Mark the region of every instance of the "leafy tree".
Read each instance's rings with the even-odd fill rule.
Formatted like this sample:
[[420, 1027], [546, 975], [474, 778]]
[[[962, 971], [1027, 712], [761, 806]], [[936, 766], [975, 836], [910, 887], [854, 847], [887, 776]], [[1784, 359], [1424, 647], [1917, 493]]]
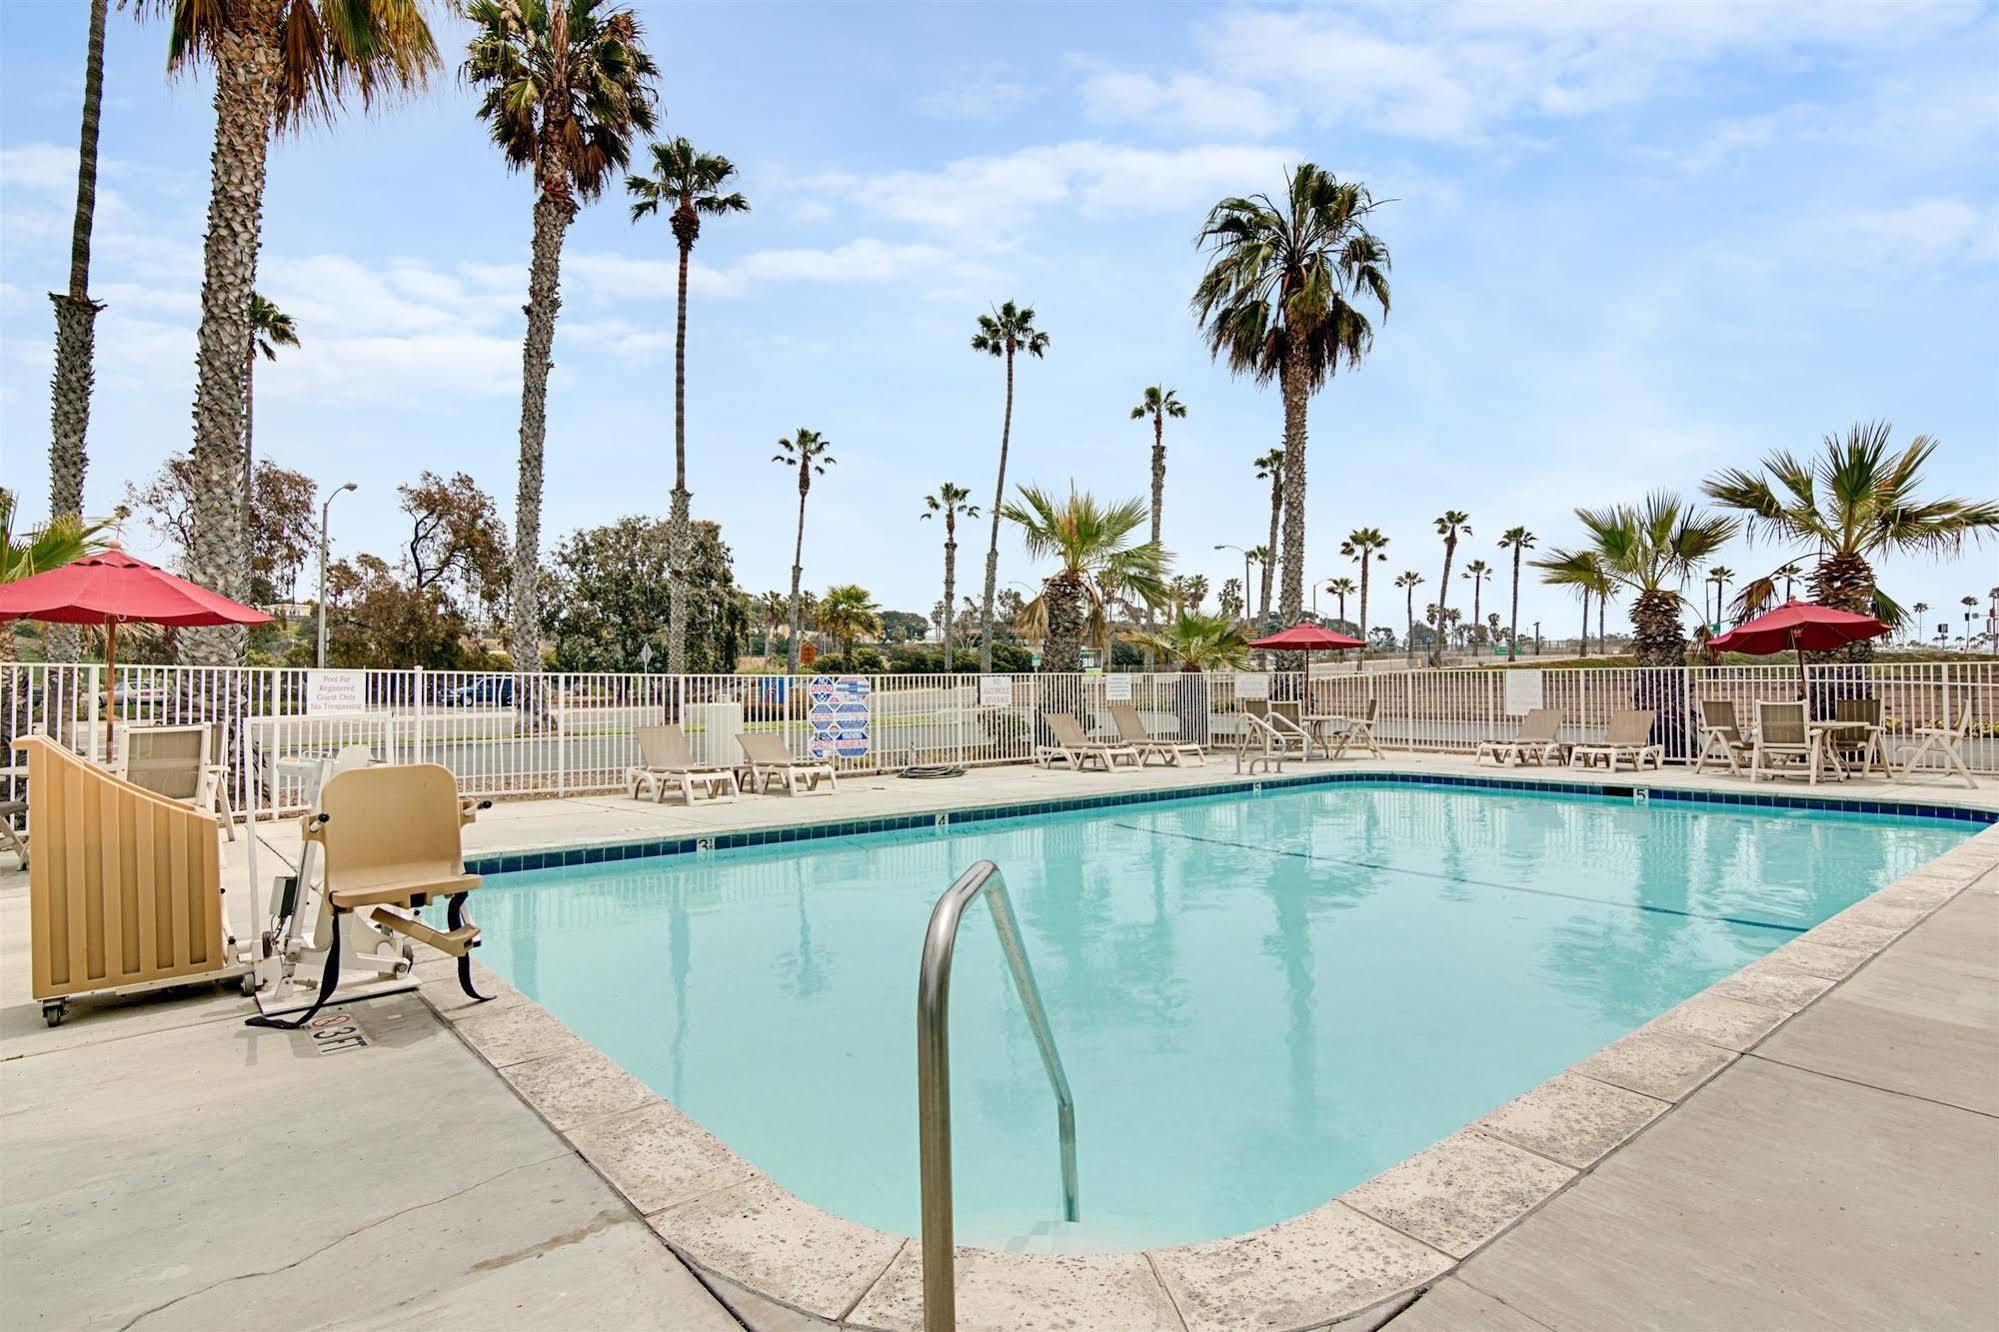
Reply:
[[881, 615], [881, 638], [884, 643], [899, 644], [920, 641], [927, 632], [930, 622], [928, 618], [920, 614], [902, 611], [883, 611]]
[[673, 570], [673, 604], [667, 669], [674, 674], [685, 674], [686, 598], [685, 559], [689, 537], [691, 495], [686, 484], [685, 410], [684, 406], [687, 291], [692, 250], [699, 234], [701, 216], [749, 211], [749, 206], [742, 193], [720, 193], [737, 170], [726, 157], [698, 152], [685, 137], [651, 144], [652, 176], [629, 176], [625, 184], [632, 197], [631, 218], [634, 223], [665, 209], [679, 252], [675, 355], [675, 484], [671, 495], [669, 557]]
[[991, 536], [986, 564], [980, 627], [980, 672], [992, 670], [991, 648], [994, 632], [1000, 522], [1005, 501], [1005, 486], [1013, 405], [1016, 354], [1023, 352], [1041, 360], [1050, 344], [1049, 334], [1034, 327], [1035, 310], [1009, 301], [978, 318], [978, 330], [970, 341], [971, 349], [1003, 360], [1005, 368], [1005, 407], [995, 497], [991, 511]]
[[416, 592], [436, 589], [466, 612], [476, 603], [490, 612], [503, 598], [508, 588], [510, 558], [495, 501], [467, 474], [460, 471], [447, 480], [427, 470], [420, 473], [417, 484], [400, 486], [401, 508], [411, 521], [411, 534], [404, 551], [403, 568]]
[[830, 453], [830, 442], [811, 429], [799, 428], [792, 437], [779, 439], [779, 452], [771, 461], [796, 468], [799, 502], [794, 561], [791, 574], [788, 657], [787, 671], [793, 675], [799, 671], [802, 629], [801, 610], [802, 549], [806, 503], [814, 475], [823, 475], [826, 468], [837, 461]]
[[[943, 517], [945, 534], [944, 553], [944, 582], [943, 605], [949, 608], [955, 600], [955, 564], [957, 548], [955, 525], [958, 516], [977, 517], [978, 508], [966, 503], [971, 494], [970, 490], [947, 481], [941, 484], [937, 492], [925, 498], [926, 511], [918, 516], [923, 519], [939, 514]], [[954, 628], [951, 616], [941, 618], [942, 658], [948, 663], [954, 660], [953, 646]]]
[[1356, 367], [1371, 348], [1374, 329], [1358, 303], [1372, 302], [1385, 318], [1390, 305], [1388, 249], [1366, 225], [1378, 205], [1363, 184], [1342, 181], [1308, 162], [1288, 173], [1282, 202], [1263, 194], [1223, 199], [1211, 210], [1198, 242], [1209, 253], [1209, 266], [1197, 285], [1192, 304], [1213, 356], [1260, 383], [1278, 382], [1285, 411], [1281, 619], [1295, 623], [1304, 609], [1307, 417], [1309, 396], [1335, 374], [1342, 363]]
[[[467, 649], [468, 627], [461, 613], [434, 587], [420, 592], [379, 556], [363, 553], [351, 561], [341, 560], [329, 568], [325, 593], [328, 606], [328, 663], [345, 668], [406, 668], [415, 666], [443, 670], [477, 668], [482, 656]], [[294, 647], [295, 662], [310, 665], [312, 649], [301, 642]]]
[[1505, 530], [1497, 544], [1499, 548], [1512, 550], [1512, 593], [1508, 640], [1508, 659], [1515, 660], [1518, 654], [1518, 606], [1522, 556], [1525, 551], [1534, 547], [1537, 537], [1523, 525]]
[[1081, 669], [1080, 651], [1086, 634], [1108, 655], [1109, 630], [1105, 603], [1111, 599], [1134, 597], [1153, 607], [1167, 602], [1166, 555], [1152, 542], [1136, 543], [1132, 537], [1146, 520], [1145, 502], [1134, 499], [1106, 506], [1072, 487], [1065, 500], [1032, 485], [1019, 488], [1019, 500], [1004, 506], [1003, 516], [1018, 527], [1030, 558], [1056, 560], [1058, 569], [1044, 580], [1041, 595], [1025, 609], [1029, 620], [1046, 625], [1046, 669], [1056, 672]]
[[[1352, 530], [1340, 546], [1341, 554], [1353, 559], [1359, 567], [1359, 635], [1365, 642], [1368, 637], [1368, 623], [1370, 568], [1371, 562], [1386, 560], [1385, 548], [1390, 540], [1378, 529], [1364, 527]], [[1356, 654], [1355, 668], [1357, 672], [1364, 670], [1366, 653], [1362, 651]]]
[[[421, 8], [414, 0], [379, 0], [363, 5], [344, 0], [158, 0], [169, 21], [169, 69], [183, 70], [205, 59], [213, 64], [215, 124], [198, 333], [193, 466], [198, 479], [187, 564], [191, 580], [241, 600], [252, 561], [243, 555], [253, 536], [244, 525], [242, 439], [246, 368], [269, 139], [312, 120], [328, 121], [349, 95], [368, 106], [386, 95], [420, 87], [439, 59]], [[191, 630], [178, 635], [181, 658], [191, 664], [235, 664], [240, 658], [245, 635], [227, 628]]]
[[[1893, 554], [1955, 555], [1967, 539], [1977, 540], [1999, 528], [1999, 501], [1921, 497], [1924, 467], [1939, 443], [1921, 434], [1899, 451], [1889, 450], [1892, 427], [1886, 421], [1853, 425], [1844, 438], [1825, 436], [1819, 456], [1804, 459], [1783, 450], [1764, 457], [1757, 470], [1726, 469], [1708, 480], [1702, 490], [1720, 506], [1744, 515], [1746, 537], [1792, 548], [1788, 559], [1815, 552], [1817, 559], [1806, 579], [1814, 602], [1898, 624], [1902, 612], [1875, 583], [1875, 564]], [[1776, 577], [1788, 577], [1782, 569], [1743, 585], [1737, 603], [1740, 614], [1754, 613], [1774, 598]], [[1849, 660], [1871, 660], [1872, 641], [1850, 644], [1831, 655]]]
[[[266, 461], [256, 464], [249, 544], [251, 583], [245, 594], [253, 601], [271, 602], [290, 598], [299, 572], [317, 546], [316, 488], [310, 477]], [[200, 475], [191, 454], [172, 455], [143, 487], [127, 483], [124, 501], [169, 548], [167, 566], [189, 577], [197, 529]]]
[[482, 93], [476, 112], [511, 170], [531, 170], [534, 182], [533, 229], [525, 330], [514, 563], [510, 609], [513, 655], [521, 669], [539, 670], [542, 629], [539, 601], [540, 527], [548, 382], [560, 292], [560, 262], [564, 237], [582, 202], [595, 199], [629, 160], [631, 139], [654, 128], [653, 87], [657, 69], [642, 45], [640, 24], [632, 11], [597, 0], [468, 0], [462, 11], [474, 28], [460, 75]]
[[1549, 581], [1576, 584], [1592, 576], [1591, 563], [1609, 584], [1630, 590], [1635, 596], [1631, 612], [1634, 656], [1639, 666], [1684, 666], [1687, 643], [1680, 622], [1683, 585], [1690, 574], [1735, 536], [1738, 524], [1730, 517], [1705, 513], [1670, 492], [1654, 491], [1639, 504], [1575, 510], [1591, 543], [1582, 550], [1557, 549], [1533, 564], [1550, 575]]
[[880, 636], [883, 628], [882, 617], [868, 590], [856, 584], [831, 586], [817, 604], [816, 628], [834, 638], [844, 656], [852, 656], [857, 641], [864, 637]]
[[1243, 618], [1243, 587], [1241, 579], [1231, 576], [1223, 584], [1218, 594], [1218, 612], [1224, 619], [1239, 620]]
[[[557, 547], [552, 565], [555, 614], [549, 628], [555, 644], [553, 660], [559, 670], [637, 671], [643, 668], [645, 649], [650, 645], [655, 660], [663, 659], [671, 631], [671, 577], [667, 541], [671, 522], [630, 514], [610, 524], [574, 532]], [[733, 555], [714, 522], [694, 522], [687, 566], [688, 669], [694, 673], [733, 673], [748, 625], [748, 610], [733, 581]]]

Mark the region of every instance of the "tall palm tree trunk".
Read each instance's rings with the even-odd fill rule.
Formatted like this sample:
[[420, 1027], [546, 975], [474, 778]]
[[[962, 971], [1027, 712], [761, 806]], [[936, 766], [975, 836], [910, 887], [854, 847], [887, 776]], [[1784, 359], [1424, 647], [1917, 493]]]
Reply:
[[944, 621], [942, 627], [943, 670], [947, 675], [954, 672], [953, 638], [955, 583], [955, 561], [957, 546], [955, 539], [955, 516], [947, 509], [946, 516], [947, 538], [944, 549]]
[[[1875, 578], [1870, 563], [1859, 554], [1845, 553], [1824, 557], [1807, 575], [1807, 585], [1813, 601], [1819, 604], [1861, 615], [1874, 615]], [[1811, 660], [1861, 662], [1873, 660], [1875, 654], [1872, 640], [1867, 640], [1844, 645], [1829, 652], [1808, 654]]]
[[1473, 640], [1477, 641], [1477, 631], [1485, 625], [1482, 616], [1482, 576], [1474, 580], [1474, 614], [1471, 627], [1473, 632]]
[[1043, 594], [1047, 610], [1048, 625], [1047, 652], [1044, 668], [1052, 672], [1075, 672], [1081, 670], [1081, 649], [1085, 626], [1083, 589], [1077, 580], [1058, 574], [1044, 583]]
[[1363, 549], [1361, 555], [1359, 602], [1359, 636], [1364, 646], [1356, 653], [1356, 673], [1364, 672], [1366, 655], [1369, 585], [1369, 576], [1368, 551]]
[[1508, 661], [1516, 660], [1518, 653], [1518, 607], [1522, 551], [1520, 546], [1516, 544], [1513, 551], [1513, 561], [1508, 651]]
[[1405, 610], [1406, 616], [1406, 653], [1408, 665], [1414, 667], [1416, 660], [1416, 651], [1413, 630], [1414, 621], [1413, 612], [1413, 584], [1407, 589]]
[[[1286, 438], [1283, 477], [1283, 563], [1279, 597], [1280, 619], [1286, 624], [1297, 623], [1304, 609], [1304, 588], [1307, 419], [1309, 387], [1303, 349], [1294, 345], [1287, 353], [1283, 374], [1283, 392], [1286, 421]], [[1303, 654], [1284, 654], [1302, 662]]]
[[[1166, 470], [1166, 452], [1163, 439], [1164, 404], [1154, 415], [1155, 440], [1151, 457], [1151, 472], [1152, 494], [1150, 540], [1155, 547], [1161, 546], [1163, 526], [1163, 492]], [[1150, 673], [1157, 665], [1155, 652], [1149, 645], [1144, 652], [1144, 668]], [[1148, 602], [1145, 611], [1148, 632], [1156, 631], [1156, 616], [1154, 608]]]
[[[1280, 529], [1284, 483], [1282, 471], [1277, 471], [1271, 477], [1271, 489], [1269, 531], [1265, 548], [1266, 554], [1260, 574], [1260, 607], [1254, 619], [1256, 623], [1263, 624], [1270, 619], [1280, 548]], [[1246, 618], [1248, 613], [1248, 591], [1245, 587], [1244, 592]]]
[[1586, 658], [1590, 656], [1589, 645], [1590, 606], [1591, 594], [1588, 588], [1584, 587], [1582, 591], [1582, 623], [1579, 641], [1581, 657]]
[[1606, 623], [1606, 615], [1609, 596], [1607, 592], [1600, 590], [1597, 594], [1598, 640], [1598, 655], [1608, 657]]
[[1006, 387], [1002, 439], [995, 496], [991, 514], [991, 537], [986, 561], [981, 616], [980, 673], [989, 673], [992, 668], [993, 624], [997, 576], [997, 549], [1004, 498], [1005, 475], [1010, 445], [1010, 430], [1014, 388], [1014, 372], [1013, 351], [1010, 345], [1005, 354]]
[[[260, 237], [268, 142], [279, 90], [280, 41], [275, 0], [244, 4], [240, 22], [224, 28], [215, 39], [215, 144], [211, 160], [211, 194], [205, 239], [201, 321], [198, 328], [193, 467], [196, 481], [188, 562], [191, 580], [241, 601], [246, 594], [247, 538], [239, 496], [244, 392], [243, 369], [251, 337], [250, 315]], [[176, 637], [180, 661], [190, 665], [235, 665], [242, 660], [247, 634], [239, 627], [182, 630]]]
[[799, 672], [801, 649], [800, 594], [802, 575], [802, 545], [808, 487], [801, 476], [801, 480], [793, 566], [791, 572], [789, 619], [789, 637], [787, 655], [787, 673], [794, 675]]
[[[682, 239], [679, 249], [675, 358], [675, 484], [671, 493], [668, 533], [669, 611], [669, 674], [680, 675], [686, 673], [687, 569], [689, 550], [691, 497], [686, 482], [685, 414], [684, 407], [687, 292], [693, 238]], [[676, 215], [676, 230], [682, 230], [681, 219]]]
[[1447, 596], [1455, 549], [1455, 539], [1448, 539], [1445, 544], [1445, 556], [1437, 606], [1439, 631], [1434, 644], [1431, 665], [1440, 669], [1444, 664], [1447, 620]]
[[539, 534], [544, 474], [547, 390], [556, 320], [560, 306], [559, 273], [564, 235], [578, 209], [565, 184], [542, 185], [535, 204], [526, 333], [523, 350], [523, 380], [514, 559], [511, 602], [511, 652], [516, 670], [540, 670], [541, 618], [538, 596]]
[[255, 342], [253, 336], [250, 354], [245, 358], [244, 375], [242, 477], [242, 520], [245, 537], [245, 583], [247, 587], [254, 572], [254, 521], [253, 498], [254, 475], [253, 452]]
[[1634, 631], [1633, 648], [1635, 664], [1642, 667], [1679, 667], [1685, 665], [1687, 644], [1680, 623], [1679, 600], [1675, 594], [1657, 590], [1646, 590], [1638, 593], [1631, 612]]

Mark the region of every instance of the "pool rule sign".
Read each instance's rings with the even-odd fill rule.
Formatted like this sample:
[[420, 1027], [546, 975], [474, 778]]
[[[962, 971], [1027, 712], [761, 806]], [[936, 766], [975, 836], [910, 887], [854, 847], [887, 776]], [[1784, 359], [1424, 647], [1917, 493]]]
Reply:
[[810, 756], [817, 759], [864, 758], [870, 750], [871, 682], [864, 676], [817, 676], [808, 684], [808, 719], [812, 732], [808, 747]]

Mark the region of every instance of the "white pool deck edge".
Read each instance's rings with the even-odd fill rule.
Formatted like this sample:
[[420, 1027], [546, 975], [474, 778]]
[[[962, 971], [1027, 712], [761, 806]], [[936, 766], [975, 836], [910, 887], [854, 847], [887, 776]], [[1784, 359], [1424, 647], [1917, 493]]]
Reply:
[[[1178, 1332], [1292, 1332], [1384, 1318], [1562, 1192], [1999, 863], [1999, 825], [1987, 829], [1495, 1111], [1312, 1211], [1252, 1232], [1201, 1243], [1124, 1253], [1061, 1255], [958, 1249], [959, 1323], [968, 1329], [1040, 1326], [1039, 1316], [1059, 1308], [1064, 1326]], [[672, 1250], [753, 1325], [911, 1332], [921, 1327], [921, 1244], [844, 1220], [790, 1194], [485, 967], [477, 970], [491, 1003], [474, 1005], [460, 993], [447, 963], [421, 963], [422, 996], [639, 1213]], [[836, 797], [759, 797], [682, 809], [601, 796], [497, 806], [468, 838], [468, 855], [998, 805], [1107, 793], [1125, 785], [1195, 789], [1238, 780], [1229, 760], [1206, 766], [1097, 775], [1000, 768], [960, 781], [917, 783], [886, 777], [850, 780]], [[1855, 782], [1815, 788], [1672, 770], [1635, 776], [1526, 768], [1497, 774], [1523, 779], [1997, 808], [1999, 793], [1924, 778], [1909, 783]], [[1287, 777], [1339, 770], [1376, 774], [1495, 775], [1494, 768], [1437, 756], [1394, 755], [1385, 761], [1293, 764]]]

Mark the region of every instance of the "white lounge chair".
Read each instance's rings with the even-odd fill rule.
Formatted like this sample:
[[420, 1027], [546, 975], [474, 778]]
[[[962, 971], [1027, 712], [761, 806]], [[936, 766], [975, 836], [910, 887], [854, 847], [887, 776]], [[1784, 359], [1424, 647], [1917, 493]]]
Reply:
[[1064, 713], [1042, 712], [1041, 719], [1050, 732], [1052, 743], [1036, 745], [1036, 764], [1045, 768], [1058, 761], [1064, 762], [1073, 770], [1080, 771], [1093, 762], [1106, 772], [1113, 771], [1120, 760], [1133, 767], [1143, 766], [1137, 748], [1122, 742], [1107, 742], [1091, 739], [1074, 716]]
[[1576, 745], [1571, 749], [1570, 767], [1591, 767], [1600, 759], [1608, 771], [1615, 772], [1620, 761], [1629, 758], [1635, 771], [1642, 771], [1648, 758], [1655, 769], [1663, 769], [1664, 747], [1649, 740], [1656, 714], [1650, 710], [1622, 710], [1612, 714], [1603, 741]]
[[750, 787], [756, 794], [767, 794], [773, 785], [782, 785], [789, 795], [798, 795], [802, 783], [806, 794], [815, 793], [823, 781], [829, 794], [837, 792], [837, 779], [834, 766], [821, 760], [802, 759], [791, 753], [783, 737], [775, 732], [740, 732], [736, 738], [745, 758], [750, 774]]
[[1817, 785], [1825, 748], [1811, 732], [1804, 703], [1759, 701], [1757, 705], [1757, 727], [1751, 750], [1750, 780], [1754, 783], [1762, 778], [1796, 773], [1801, 769], [1807, 772], [1810, 784]]
[[1480, 741], [1475, 756], [1475, 762], [1488, 759], [1502, 766], [1516, 766], [1530, 762], [1544, 765], [1561, 761], [1564, 747], [1556, 738], [1566, 716], [1560, 708], [1537, 708], [1529, 711], [1522, 719], [1514, 736]]
[[1973, 718], [1968, 698], [1954, 714], [1951, 723], [1914, 727], [1911, 732], [1920, 742], [1903, 763], [1902, 776], [1907, 778], [1927, 755], [1935, 753], [1944, 761], [1940, 771], [1956, 773], [1968, 787], [1976, 789], [1979, 783], [1964, 760], [1960, 746], [1969, 735]]
[[740, 790], [734, 771], [724, 766], [697, 763], [682, 728], [676, 724], [636, 727], [633, 734], [640, 750], [640, 763], [627, 768], [625, 778], [629, 794], [637, 800], [642, 790], [651, 790], [655, 803], [662, 803], [669, 789], [679, 793], [686, 804], [693, 805], [697, 790], [704, 791], [713, 799], [735, 800]]
[[1123, 741], [1139, 752], [1142, 767], [1145, 760], [1157, 756], [1165, 766], [1178, 766], [1183, 758], [1191, 758], [1205, 767], [1205, 754], [1200, 745], [1190, 742], [1153, 736], [1146, 727], [1140, 714], [1130, 702], [1108, 702], [1108, 709]]
[[1742, 760], [1750, 756], [1753, 745], [1740, 729], [1735, 704], [1727, 700], [1700, 700], [1702, 746], [1696, 758], [1695, 773], [1702, 773], [1709, 761], [1724, 762], [1731, 773], [1740, 773]]
[[233, 810], [225, 817], [228, 804], [221, 791], [225, 765], [211, 753], [216, 731], [209, 726], [192, 724], [165, 726], [129, 726], [121, 733], [115, 773], [134, 785], [214, 815], [228, 840], [235, 841]]
[[[1311, 724], [1311, 730], [1329, 759], [1340, 759], [1357, 742], [1378, 759], [1386, 759], [1374, 738], [1374, 728], [1379, 705], [1379, 699], [1370, 698], [1363, 711], [1356, 715], [1325, 715], [1306, 718]], [[1326, 734], [1331, 731], [1331, 744]]]

